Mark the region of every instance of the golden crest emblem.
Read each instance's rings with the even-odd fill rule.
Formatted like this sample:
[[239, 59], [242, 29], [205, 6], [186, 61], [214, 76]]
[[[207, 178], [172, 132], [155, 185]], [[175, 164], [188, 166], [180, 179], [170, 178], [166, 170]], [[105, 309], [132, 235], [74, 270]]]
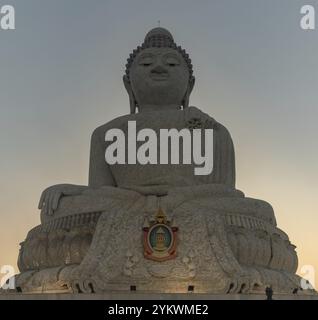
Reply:
[[146, 220], [143, 229], [144, 257], [151, 260], [158, 261], [165, 261], [176, 257], [177, 234], [178, 228], [170, 221], [169, 221], [161, 208], [159, 208], [154, 221], [150, 221]]

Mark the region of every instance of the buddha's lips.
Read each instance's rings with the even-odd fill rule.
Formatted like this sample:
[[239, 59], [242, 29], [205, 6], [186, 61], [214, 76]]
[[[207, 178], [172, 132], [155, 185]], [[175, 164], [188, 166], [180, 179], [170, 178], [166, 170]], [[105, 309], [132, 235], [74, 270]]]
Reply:
[[168, 73], [160, 73], [162, 74], [156, 73], [151, 73], [150, 76], [151, 79], [157, 81], [163, 81], [168, 79], [169, 77]]

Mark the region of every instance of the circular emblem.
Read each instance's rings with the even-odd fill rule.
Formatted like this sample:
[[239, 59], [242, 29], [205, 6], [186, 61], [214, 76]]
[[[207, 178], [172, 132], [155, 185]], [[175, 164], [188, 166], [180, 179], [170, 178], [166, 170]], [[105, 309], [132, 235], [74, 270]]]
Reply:
[[176, 226], [171, 225], [171, 221], [168, 221], [164, 213], [160, 207], [157, 214], [155, 220], [149, 222], [145, 220], [145, 224], [143, 228], [144, 238], [143, 236], [144, 248], [144, 254], [145, 258], [152, 260], [159, 261], [163, 261], [171, 259], [176, 257], [176, 248], [177, 240], [176, 236], [178, 229]]
[[172, 240], [173, 236], [172, 231], [169, 227], [163, 224], [156, 224], [150, 228], [148, 235], [148, 242], [149, 246], [153, 251], [157, 251], [161, 252], [166, 251], [170, 249], [172, 244]]

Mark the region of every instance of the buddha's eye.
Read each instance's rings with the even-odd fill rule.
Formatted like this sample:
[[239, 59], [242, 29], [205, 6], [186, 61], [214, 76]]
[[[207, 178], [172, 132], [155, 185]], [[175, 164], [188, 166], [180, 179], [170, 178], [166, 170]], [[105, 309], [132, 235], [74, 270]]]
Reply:
[[141, 65], [147, 67], [151, 65], [152, 65], [153, 61], [154, 60], [148, 57], [146, 58], [144, 58], [139, 61], [139, 65]]
[[166, 64], [171, 67], [174, 67], [179, 65], [180, 64], [178, 60], [178, 59], [171, 57], [170, 57], [166, 59]]

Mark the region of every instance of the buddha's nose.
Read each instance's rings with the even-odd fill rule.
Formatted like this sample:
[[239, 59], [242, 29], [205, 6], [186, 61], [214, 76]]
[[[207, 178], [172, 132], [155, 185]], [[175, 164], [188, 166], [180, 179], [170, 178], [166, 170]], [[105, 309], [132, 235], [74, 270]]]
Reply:
[[156, 74], [161, 74], [166, 73], [167, 75], [168, 71], [160, 65], [158, 65], [152, 69], [151, 72], [151, 73]]

